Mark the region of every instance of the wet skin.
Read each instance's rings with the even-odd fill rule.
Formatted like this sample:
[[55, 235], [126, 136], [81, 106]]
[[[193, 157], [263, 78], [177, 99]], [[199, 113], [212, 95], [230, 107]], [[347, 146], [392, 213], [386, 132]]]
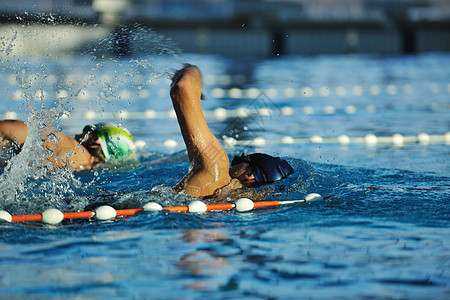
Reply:
[[[48, 139], [47, 136], [55, 133], [48, 133], [44, 132], [41, 134], [42, 146], [47, 150], [51, 150], [51, 153], [44, 160], [45, 165], [52, 165], [53, 169], [66, 166], [70, 166], [72, 171], [83, 171], [93, 169], [98, 162], [98, 160], [89, 153], [85, 147], [76, 140], [59, 132], [56, 135], [56, 139]], [[29, 132], [28, 126], [23, 121], [15, 120], [5, 120], [0, 122], [0, 147], [8, 147], [14, 144], [20, 147], [25, 143]]]
[[200, 70], [195, 66], [191, 65], [187, 65], [182, 69], [177, 71], [173, 78], [170, 91], [173, 105], [187, 150], [191, 166], [190, 170], [175, 188], [178, 191], [193, 197], [203, 197], [212, 195], [222, 188], [230, 184], [232, 180], [229, 174], [229, 160], [227, 154], [218, 140], [211, 132], [204, 117], [200, 101], [202, 97], [201, 87], [201, 75]]

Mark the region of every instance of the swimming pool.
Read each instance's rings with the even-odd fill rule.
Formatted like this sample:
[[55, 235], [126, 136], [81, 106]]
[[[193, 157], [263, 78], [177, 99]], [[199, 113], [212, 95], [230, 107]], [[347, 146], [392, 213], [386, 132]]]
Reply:
[[[416, 56], [371, 56], [367, 55], [292, 57], [251, 61], [219, 57], [184, 54], [177, 59], [170, 56], [145, 56], [128, 59], [91, 59], [85, 56], [30, 61], [16, 69], [6, 66], [0, 78], [0, 112], [26, 120], [30, 112], [15, 76], [23, 73], [26, 91], [36, 95], [31, 104], [39, 113], [43, 107], [63, 109], [71, 116], [59, 119], [61, 130], [69, 135], [77, 134], [84, 125], [99, 120], [118, 120], [133, 133], [140, 146], [136, 164], [46, 179], [2, 173], [2, 180], [9, 179], [9, 186], [2, 185], [0, 205], [12, 213], [39, 213], [51, 206], [66, 211], [74, 211], [107, 203], [117, 208], [135, 208], [154, 200], [165, 206], [186, 204], [192, 199], [171, 193], [169, 188], [180, 180], [188, 168], [181, 137], [168, 94], [170, 74], [182, 61], [197, 64], [203, 72], [206, 100], [203, 105], [211, 129], [223, 142], [229, 155], [259, 151], [283, 156], [293, 164], [295, 174], [271, 188], [268, 199], [300, 199], [308, 193], [316, 192], [326, 196], [338, 194], [329, 200], [242, 213], [223, 211], [200, 214], [148, 212], [107, 222], [91, 220], [66, 221], [56, 227], [38, 223], [0, 223], [1, 296], [11, 298], [60, 299], [91, 298], [222, 299], [313, 298], [324, 299], [347, 298], [379, 298], [444, 299], [450, 296], [449, 165], [449, 135], [450, 56], [446, 54], [424, 54]], [[62, 95], [63, 101], [54, 101]]]

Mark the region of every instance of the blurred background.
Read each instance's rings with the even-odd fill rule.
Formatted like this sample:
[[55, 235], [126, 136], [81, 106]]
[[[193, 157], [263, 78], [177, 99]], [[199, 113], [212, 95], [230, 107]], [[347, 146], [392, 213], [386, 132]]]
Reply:
[[[298, 55], [368, 53], [395, 54], [400, 53], [446, 52], [450, 50], [450, 1], [446, 0], [239, 0], [23, 0], [19, 1], [4, 1], [0, 3], [1, 26], [4, 32], [21, 25], [21, 30], [36, 30], [37, 25], [47, 38], [22, 41], [18, 36], [14, 51], [37, 55], [44, 42], [48, 51], [56, 53], [79, 50], [81, 44], [96, 40], [109, 32], [116, 32], [120, 26], [139, 26], [152, 29], [171, 39], [182, 52], [247, 57], [267, 57], [285, 55]], [[116, 51], [129, 55], [131, 50], [126, 48], [127, 40], [126, 31], [118, 31], [124, 33]], [[93, 30], [98, 24], [103, 30]]]

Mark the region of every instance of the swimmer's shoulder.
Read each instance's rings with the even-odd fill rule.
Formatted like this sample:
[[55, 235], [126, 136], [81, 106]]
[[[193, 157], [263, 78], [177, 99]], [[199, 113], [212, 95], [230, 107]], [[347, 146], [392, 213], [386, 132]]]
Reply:
[[29, 130], [27, 126], [23, 121], [17, 120], [0, 120], [0, 137], [4, 140], [8, 140], [12, 142], [14, 142], [20, 145], [24, 144], [28, 134]]
[[226, 185], [226, 189], [229, 191], [232, 191], [245, 188], [245, 186], [236, 178], [232, 178], [229, 185], [227, 187]]
[[[64, 134], [59, 132], [57, 135], [57, 141], [53, 143], [51, 142], [45, 146], [50, 149], [54, 149], [55, 156], [59, 157], [59, 161], [61, 158], [63, 164], [69, 164], [72, 170], [77, 171], [82, 171], [92, 169], [94, 166], [93, 161], [93, 157], [85, 147], [80, 144], [74, 139]], [[54, 158], [50, 160], [56, 160]]]
[[211, 200], [215, 203], [223, 202], [225, 201], [230, 202], [234, 202], [238, 199], [244, 197], [255, 199], [263, 199], [267, 197], [263, 195], [262, 196], [262, 192], [253, 188], [249, 188], [245, 186], [237, 179], [232, 178], [229, 184], [220, 189], [216, 190]]

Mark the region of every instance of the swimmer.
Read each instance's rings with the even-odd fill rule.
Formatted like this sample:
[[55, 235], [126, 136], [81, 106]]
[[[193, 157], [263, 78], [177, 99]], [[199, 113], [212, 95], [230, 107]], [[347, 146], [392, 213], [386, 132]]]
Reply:
[[[127, 129], [118, 127], [114, 124], [110, 123], [100, 123], [98, 124], [85, 126], [82, 133], [72, 138], [60, 132], [56, 133], [56, 139], [52, 139], [46, 138], [45, 133], [41, 134], [44, 149], [51, 151], [51, 154], [45, 158], [45, 163], [51, 163], [54, 168], [58, 168], [68, 166], [74, 171], [84, 171], [94, 169], [99, 163], [122, 159], [130, 158], [133, 154], [135, 148], [132, 135]], [[29, 131], [28, 127], [23, 121], [17, 120], [4, 120], [0, 122], [0, 151], [4, 153], [7, 151], [13, 154], [18, 154], [26, 141]]]
[[230, 189], [238, 189], [244, 187], [254, 187], [280, 180], [286, 177], [294, 172], [292, 167], [283, 159], [260, 153], [238, 156], [233, 159], [230, 167], [228, 156], [220, 143], [208, 127], [202, 109], [200, 101], [203, 97], [201, 90], [201, 71], [195, 66], [187, 64], [182, 69], [177, 71], [172, 79], [170, 94], [176, 115], [187, 150], [190, 163], [190, 170], [175, 188], [176, 192], [183, 192], [192, 197], [213, 197], [221, 194], [225, 188]]

